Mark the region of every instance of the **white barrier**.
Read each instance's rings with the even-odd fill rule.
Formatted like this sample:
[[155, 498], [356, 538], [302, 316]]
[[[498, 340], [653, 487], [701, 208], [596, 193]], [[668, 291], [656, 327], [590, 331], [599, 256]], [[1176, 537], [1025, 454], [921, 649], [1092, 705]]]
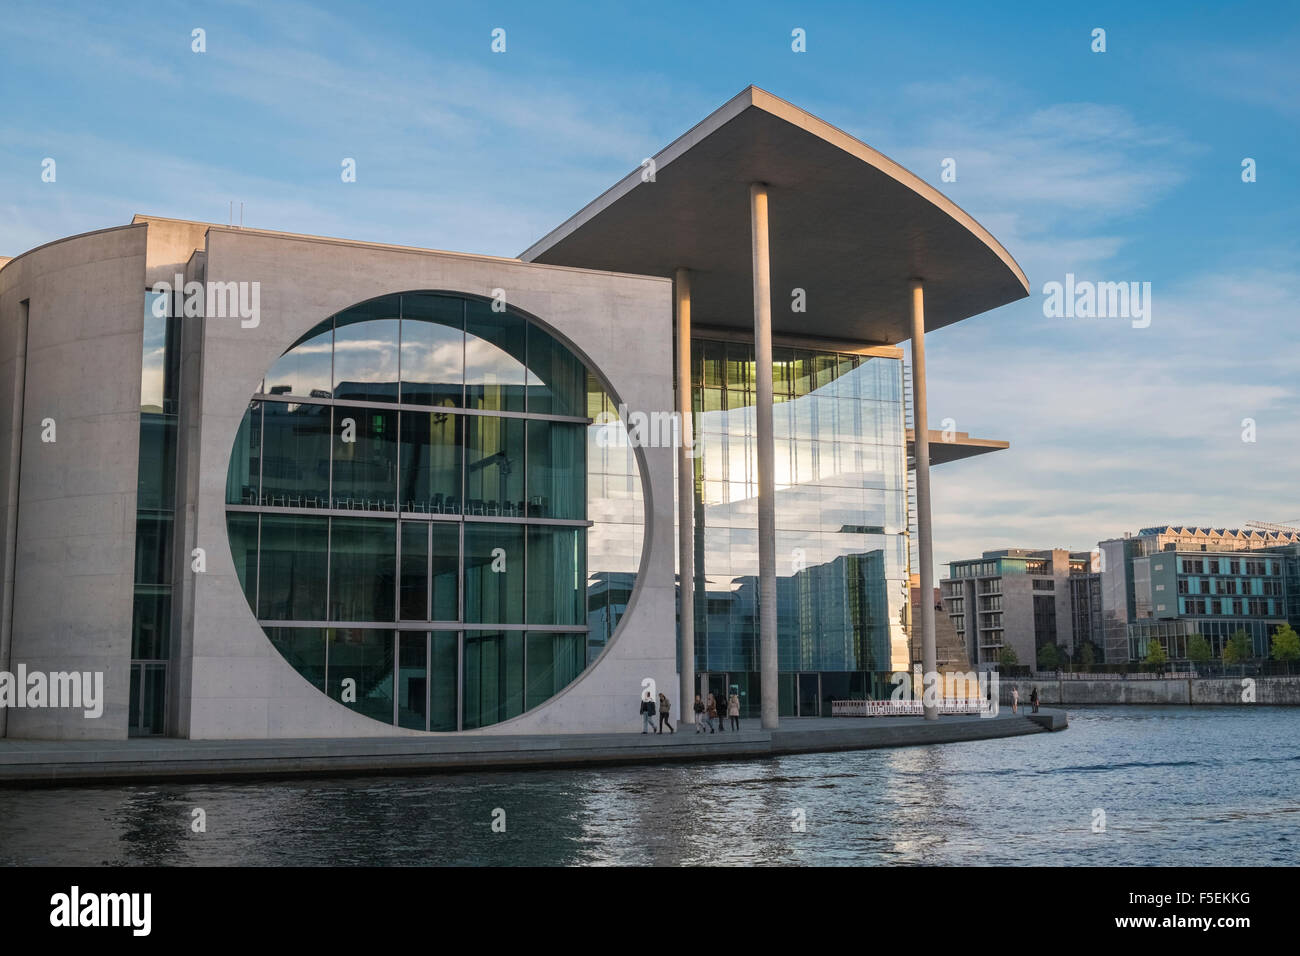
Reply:
[[[832, 717], [915, 716], [924, 715], [924, 706], [922, 700], [889, 700], [832, 700]], [[992, 706], [990, 702], [981, 698], [955, 699], [945, 698], [938, 702], [938, 710], [940, 714], [977, 714], [985, 712]]]

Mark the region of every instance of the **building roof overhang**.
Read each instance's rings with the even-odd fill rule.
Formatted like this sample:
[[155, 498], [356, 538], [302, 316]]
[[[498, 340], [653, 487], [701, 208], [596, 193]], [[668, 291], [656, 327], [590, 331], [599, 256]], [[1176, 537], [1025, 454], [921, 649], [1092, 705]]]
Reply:
[[[894, 345], [910, 337], [910, 280], [924, 280], [927, 332], [1025, 297], [1030, 289], [1023, 271], [992, 235], [938, 190], [862, 142], [772, 94], [751, 86], [653, 157], [653, 181], [643, 165], [521, 254], [526, 261], [671, 277], [679, 266], [691, 270], [692, 318], [713, 325], [753, 328], [753, 306], [749, 183], [768, 185], [774, 331]], [[806, 293], [806, 313], [782, 305], [793, 300], [795, 288]]]
[[[1009, 448], [1009, 442], [1002, 440], [971, 438], [967, 432], [951, 432], [946, 439], [942, 430], [928, 429], [930, 466], [935, 466]], [[916, 454], [914, 448], [915, 435], [913, 429], [906, 429], [907, 454], [910, 459]]]

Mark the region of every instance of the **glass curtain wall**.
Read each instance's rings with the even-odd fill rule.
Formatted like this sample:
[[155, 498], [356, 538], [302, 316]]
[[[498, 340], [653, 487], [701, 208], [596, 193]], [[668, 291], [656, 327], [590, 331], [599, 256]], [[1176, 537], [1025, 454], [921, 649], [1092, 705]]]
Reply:
[[[773, 353], [779, 697], [783, 714], [829, 711], [828, 696], [885, 692], [897, 649], [906, 647], [903, 622], [908, 576], [905, 436], [901, 358], [775, 347]], [[755, 364], [752, 344], [693, 339], [692, 385], [696, 440], [703, 446], [695, 465], [696, 526], [695, 593], [696, 669], [702, 673], [727, 675], [726, 684], [738, 687], [745, 713], [758, 713], [759, 654]]]
[[527, 318], [477, 300], [433, 293], [406, 293], [368, 302], [339, 314], [308, 332], [273, 365], [238, 429], [227, 479], [228, 532], [241, 585], [270, 640], [304, 677], [335, 700], [374, 719], [404, 727], [442, 731], [483, 727], [517, 715], [561, 691], [596, 657], [618, 625], [634, 583], [644, 536], [640, 473], [610, 396], [569, 350]]

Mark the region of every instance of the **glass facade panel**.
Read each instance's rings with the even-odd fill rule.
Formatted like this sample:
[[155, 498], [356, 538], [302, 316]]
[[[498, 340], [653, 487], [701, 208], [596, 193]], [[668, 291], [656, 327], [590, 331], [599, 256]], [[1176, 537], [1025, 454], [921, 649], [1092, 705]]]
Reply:
[[403, 411], [401, 415], [400, 498], [402, 509], [408, 512], [436, 514], [462, 514], [462, 477], [464, 417], [444, 412], [426, 413]]
[[238, 430], [228, 470], [226, 500], [228, 504], [245, 505], [255, 505], [259, 502], [261, 475], [262, 421], [262, 402], [251, 402]]
[[430, 692], [429, 711], [430, 715], [429, 730], [445, 732], [457, 730], [459, 717], [458, 692], [460, 666], [459, 661], [459, 633], [435, 631], [430, 633], [431, 647], [431, 667], [429, 684]]
[[324, 621], [326, 617], [326, 593], [329, 525], [325, 517], [264, 514], [262, 518], [257, 600], [258, 618], [263, 620]]
[[586, 369], [578, 358], [546, 332], [531, 324], [527, 327], [527, 410], [532, 413], [577, 416], [585, 415], [586, 387]]
[[584, 607], [585, 553], [585, 528], [534, 525], [527, 527], [527, 624], [583, 624], [586, 612]]
[[369, 511], [397, 511], [397, 412], [380, 409], [336, 406], [334, 410], [333, 446], [333, 507]]
[[473, 416], [467, 420], [467, 446], [465, 470], [465, 514], [471, 516], [523, 516], [525, 495], [525, 421], [521, 419], [483, 416]]
[[245, 594], [252, 598], [255, 594], [257, 575], [259, 516], [254, 513], [240, 512], [227, 512], [227, 528], [231, 551], [238, 579]]
[[397, 724], [401, 727], [420, 730], [426, 729], [426, 722], [428, 698], [428, 634], [421, 632], [400, 632], [398, 637], [397, 698]]
[[329, 506], [330, 458], [330, 408], [324, 405], [265, 402], [263, 412], [263, 449], [260, 506], [324, 508]]
[[524, 631], [489, 632], [469, 631], [464, 635], [464, 672], [463, 729], [470, 729], [490, 725], [519, 715], [524, 710]]
[[327, 630], [328, 639], [327, 662], [328, 696], [357, 712], [391, 725], [394, 721], [394, 666], [395, 640], [393, 631], [374, 629], [348, 628], [332, 628]]
[[464, 528], [465, 621], [475, 623], [512, 624], [524, 623], [524, 526], [499, 523], [466, 522]]
[[526, 632], [526, 682], [525, 709], [530, 709], [541, 704], [568, 686], [586, 667], [585, 633]]
[[333, 360], [333, 397], [338, 400], [392, 402], [398, 399], [398, 365], [400, 296], [388, 296], [356, 307], [338, 315], [335, 321]]
[[432, 620], [443, 622], [460, 620], [460, 542], [461, 524], [448, 522], [433, 522], [430, 529], [432, 537], [431, 558], [431, 584], [432, 588], [431, 605]]
[[401, 360], [401, 399], [402, 403], [449, 407], [462, 407], [464, 402], [464, 300], [445, 296], [409, 294], [402, 296]]
[[425, 522], [402, 522], [401, 529], [400, 594], [399, 611], [401, 620], [429, 621], [429, 525]]
[[586, 464], [585, 460], [586, 428], [581, 424], [538, 420], [527, 421], [527, 512], [529, 516], [565, 519], [582, 519], [586, 508]]
[[317, 326], [290, 348], [272, 367], [267, 373], [263, 390], [266, 394], [326, 398], [330, 397], [332, 389], [333, 323], [332, 317]]
[[295, 670], [319, 690], [324, 691], [326, 687], [326, 630], [319, 628], [297, 628], [269, 627], [264, 629], [270, 641]]
[[520, 317], [508, 312], [493, 312], [490, 304], [470, 299], [467, 304], [465, 362], [466, 406], [475, 409], [521, 412], [525, 410], [525, 388], [526, 322]]
[[330, 620], [346, 622], [382, 622], [395, 620], [396, 550], [396, 522], [362, 518], [332, 518], [330, 540]]

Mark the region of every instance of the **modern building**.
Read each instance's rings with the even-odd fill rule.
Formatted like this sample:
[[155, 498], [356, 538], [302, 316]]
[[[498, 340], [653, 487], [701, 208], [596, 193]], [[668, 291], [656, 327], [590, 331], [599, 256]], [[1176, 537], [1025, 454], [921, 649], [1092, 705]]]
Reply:
[[[739, 689], [747, 712], [772, 728], [782, 715], [823, 713], [832, 698], [880, 691], [892, 671], [908, 668], [908, 581], [931, 591], [929, 466], [1006, 445], [906, 426], [926, 419], [925, 334], [1026, 296], [1028, 280], [993, 236], [932, 187], [869, 147], [788, 103], [751, 86], [639, 168], [517, 258], [488, 257], [141, 216], [129, 224], [54, 241], [0, 264], [0, 444], [0, 583], [0, 672], [102, 673], [106, 703], [98, 719], [70, 707], [0, 707], [7, 736], [257, 738], [615, 731], [634, 727], [642, 688], [668, 693], [675, 713], [698, 687]], [[934, 607], [923, 601], [918, 625], [925, 662], [934, 669]], [[911, 343], [911, 395], [905, 395], [904, 342]]]
[[1290, 532], [1165, 525], [1141, 529], [1137, 534], [1101, 541], [1103, 626], [1107, 662], [1137, 661], [1146, 658], [1150, 640], [1159, 639], [1171, 660], [1187, 659], [1186, 640], [1195, 633], [1206, 637], [1216, 658], [1221, 656], [1224, 643], [1239, 630], [1250, 635], [1256, 656], [1268, 656], [1272, 633], [1284, 622], [1300, 623], [1300, 596], [1295, 593], [1300, 577], [1300, 535]]
[[981, 558], [950, 563], [950, 576], [941, 582], [941, 597], [956, 636], [963, 644], [970, 661], [979, 669], [991, 669], [1004, 658], [1004, 648], [1011, 647], [1019, 665], [1035, 666], [1042, 646], [1052, 644], [1073, 656], [1081, 641], [1089, 639], [1092, 632], [1079, 634], [1077, 624], [1092, 628], [1091, 606], [1076, 605], [1076, 596], [1089, 595], [1095, 584], [1092, 553], [1062, 550], [1004, 549], [984, 552]]

